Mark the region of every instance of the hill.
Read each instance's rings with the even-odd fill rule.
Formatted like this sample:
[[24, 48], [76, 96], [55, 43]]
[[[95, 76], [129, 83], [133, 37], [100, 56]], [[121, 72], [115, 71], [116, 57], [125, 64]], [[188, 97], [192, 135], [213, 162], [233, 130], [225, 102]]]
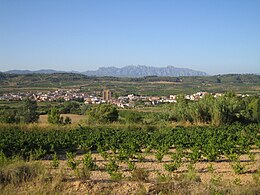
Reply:
[[125, 77], [134, 77], [155, 76], [176, 76], [174, 77], [183, 76], [204, 76], [208, 75], [205, 72], [197, 71], [191, 69], [185, 68], [178, 68], [173, 66], [161, 67], [156, 67], [140, 65], [136, 66], [130, 65], [132, 66], [126, 66], [121, 68], [113, 67], [102, 67], [95, 71], [89, 71], [81, 72], [84, 74], [90, 76], [104, 76]]
[[59, 71], [51, 69], [42, 69], [40, 70], [33, 71], [29, 70], [10, 70], [5, 72], [5, 73], [12, 74], [48, 74], [61, 73], [65, 73], [65, 71]]
[[156, 67], [140, 65], [136, 66], [130, 65], [132, 66], [125, 66], [121, 68], [113, 67], [102, 67], [97, 70], [93, 71], [86, 71], [82, 72], [72, 71], [61, 71], [49, 69], [45, 69], [33, 71], [29, 70], [10, 70], [5, 72], [5, 73], [12, 74], [45, 74], [64, 73], [76, 73], [83, 74], [89, 76], [103, 76], [124, 77], [135, 77], [156, 76], [176, 76], [174, 77], [183, 76], [204, 76], [208, 75], [204, 72], [194, 70], [186, 68], [178, 68], [173, 66], [161, 67]]
[[179, 93], [190, 94], [200, 91], [204, 91], [216, 93], [220, 91], [220, 93], [231, 90], [237, 93], [259, 94], [260, 88], [260, 75], [248, 74], [230, 74], [226, 75], [204, 76], [161, 77], [153, 76], [129, 78], [125, 77], [107, 77], [87, 76], [82, 74], [70, 73], [40, 74], [9, 74], [0, 72], [0, 94], [5, 93], [36, 91], [45, 91], [61, 89], [75, 88], [79, 89], [83, 92], [86, 92], [90, 94], [100, 93], [103, 89], [109, 89], [113, 91], [115, 95], [124, 95], [134, 93], [144, 95], [160, 95], [181, 94]]

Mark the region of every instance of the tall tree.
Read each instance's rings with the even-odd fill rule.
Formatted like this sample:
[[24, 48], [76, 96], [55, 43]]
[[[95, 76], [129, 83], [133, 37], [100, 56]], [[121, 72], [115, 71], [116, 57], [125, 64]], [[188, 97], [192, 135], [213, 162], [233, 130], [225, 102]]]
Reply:
[[32, 123], [37, 122], [39, 118], [39, 114], [37, 112], [37, 105], [36, 101], [32, 100], [29, 98], [25, 98], [23, 101], [21, 109], [19, 111], [20, 121], [24, 123]]
[[54, 124], [62, 124], [63, 122], [63, 118], [64, 117], [60, 116], [60, 114], [56, 107], [52, 107], [48, 115], [48, 119], [47, 119], [49, 123]]
[[104, 104], [100, 104], [102, 105], [95, 106], [88, 110], [87, 109], [86, 115], [88, 116], [89, 122], [93, 122], [104, 123], [113, 122], [118, 120], [119, 114], [117, 108], [111, 105]]

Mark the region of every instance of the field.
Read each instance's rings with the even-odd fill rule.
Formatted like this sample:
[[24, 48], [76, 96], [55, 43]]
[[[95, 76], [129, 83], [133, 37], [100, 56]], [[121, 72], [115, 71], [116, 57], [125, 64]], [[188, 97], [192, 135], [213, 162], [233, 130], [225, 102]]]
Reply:
[[[82, 115], [72, 114], [61, 114], [61, 116], [65, 118], [66, 117], [72, 118], [71, 119], [72, 124], [79, 124], [82, 120], [86, 119], [86, 116]], [[48, 115], [40, 115], [39, 119], [39, 123], [46, 124], [48, 123], [48, 119], [47, 121]]]
[[260, 81], [260, 76], [258, 75], [247, 74], [243, 75], [236, 74], [208, 76], [194, 77], [158, 77], [154, 76], [139, 78], [127, 78], [105, 77], [89, 77], [78, 74], [54, 74], [48, 75], [44, 74], [12, 75], [0, 73], [0, 86], [1, 84], [0, 94], [12, 92], [47, 91], [61, 89], [79, 89], [83, 92], [100, 95], [100, 92], [105, 89], [109, 89], [114, 92], [114, 95], [118, 96], [130, 94], [149, 95], [158, 95], [163, 96], [182, 93], [187, 94], [191, 94], [200, 91], [204, 91], [216, 93], [221, 93], [232, 90], [237, 93], [248, 94], [255, 94], [259, 93]]
[[[200, 194], [220, 193], [225, 194], [255, 194], [259, 192], [260, 172], [260, 142], [259, 135], [260, 129], [259, 125], [233, 125], [217, 127], [209, 126], [190, 126], [184, 127], [132, 125], [123, 125], [114, 124], [110, 125], [70, 127], [71, 126], [11, 125], [2, 125], [0, 137], [0, 146], [2, 151], [1, 158], [2, 170], [0, 168], [1, 194], [32, 194], [37, 193], [80, 194], [84, 193], [91, 194]], [[33, 177], [23, 181], [18, 174], [13, 174], [25, 169], [28, 176], [32, 173]], [[12, 159], [15, 156], [20, 156], [28, 162]], [[44, 172], [39, 172], [39, 165]], [[27, 168], [22, 170], [21, 166]]]
[[[149, 95], [191, 94], [198, 91], [206, 91], [216, 93], [231, 90], [237, 93], [252, 94], [244, 97], [229, 92], [218, 98], [208, 95], [198, 101], [189, 101], [180, 95], [176, 104], [164, 104], [147, 107], [141, 104], [131, 109], [119, 109], [108, 104], [92, 105], [86, 105], [81, 102], [40, 102], [36, 103], [28, 99], [21, 101], [0, 101], [1, 120], [0, 127], [0, 194], [132, 194], [258, 194], [260, 190], [260, 130], [259, 119], [260, 101], [259, 97], [260, 77], [256, 75], [224, 75], [201, 77], [182, 77], [178, 78], [168, 77], [123, 78], [103, 77], [88, 77], [76, 74], [32, 75], [14, 75], [0, 74], [0, 94], [10, 92], [20, 92], [47, 91], [59, 89], [78, 89], [82, 92], [99, 96], [102, 89], [109, 89], [114, 92], [114, 97], [130, 94]], [[72, 125], [60, 119], [60, 116], [71, 118]], [[51, 125], [47, 120], [48, 112], [54, 121]]]
[[[238, 194], [240, 193], [240, 187], [254, 186], [252, 192], [260, 190], [255, 185], [258, 185], [256, 177], [257, 169], [260, 165], [260, 160], [259, 149], [250, 151], [255, 155], [255, 161], [253, 161], [246, 155], [241, 156], [240, 161], [242, 166], [246, 167], [245, 173], [241, 174], [235, 174], [228, 159], [224, 157], [215, 162], [210, 162], [204, 161], [196, 163], [193, 168], [189, 168], [190, 164], [188, 162], [183, 164], [178, 170], [173, 173], [166, 171], [163, 165], [171, 162], [171, 158], [170, 155], [165, 155], [162, 161], [160, 162], [155, 158], [153, 153], [142, 153], [143, 158], [142, 162], [135, 162], [136, 171], [130, 171], [128, 167], [127, 163], [119, 163], [120, 170], [119, 173], [122, 173], [122, 179], [119, 181], [112, 179], [108, 172], [105, 171], [106, 164], [109, 164], [108, 160], [104, 160], [101, 155], [94, 153], [92, 156], [96, 163], [100, 169], [99, 171], [92, 171], [90, 176], [87, 180], [75, 178], [74, 173], [71, 169], [67, 168], [64, 177], [70, 178], [67, 184], [72, 192], [78, 194], [87, 192], [91, 194], [109, 193], [110, 194], [134, 194], [143, 193], [156, 194], [160, 192], [168, 192], [184, 194], [189, 193], [195, 194], [197, 193], [210, 194], [216, 188], [219, 192], [233, 191], [229, 188], [234, 188], [233, 193]], [[52, 161], [44, 161], [44, 163], [50, 170], [51, 168]], [[64, 168], [66, 165], [66, 160], [62, 160], [60, 166]], [[83, 155], [79, 155], [76, 159], [83, 159]], [[61, 170], [54, 170], [57, 172], [61, 172]], [[249, 193], [251, 191], [247, 188], [246, 189]], [[169, 187], [173, 185], [173, 190]], [[242, 192], [246, 192], [244, 188]], [[175, 152], [174, 150], [169, 152]], [[185, 185], [182, 188], [181, 185]]]

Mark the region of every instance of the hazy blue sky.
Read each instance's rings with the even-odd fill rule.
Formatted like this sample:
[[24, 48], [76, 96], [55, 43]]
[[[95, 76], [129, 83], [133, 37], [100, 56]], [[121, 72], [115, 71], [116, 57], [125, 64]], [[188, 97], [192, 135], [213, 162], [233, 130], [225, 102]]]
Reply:
[[133, 0], [0, 0], [0, 71], [15, 69], [28, 69], [32, 70], [41, 69], [76, 70], [80, 71], [89, 70], [94, 70], [102, 66], [114, 66], [121, 67], [127, 65], [174, 66], [190, 68], [207, 72], [211, 74], [228, 73], [260, 73], [260, 0]]

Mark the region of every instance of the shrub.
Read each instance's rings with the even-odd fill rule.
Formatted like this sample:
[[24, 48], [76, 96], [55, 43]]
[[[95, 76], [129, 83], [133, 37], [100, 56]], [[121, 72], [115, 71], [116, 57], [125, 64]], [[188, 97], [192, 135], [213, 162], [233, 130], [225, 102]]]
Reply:
[[235, 173], [236, 174], [240, 174], [244, 173], [245, 169], [245, 165], [244, 167], [240, 162], [233, 162], [231, 165]]
[[73, 170], [75, 170], [77, 168], [78, 162], [73, 158], [75, 158], [75, 154], [70, 153], [72, 152], [68, 152], [66, 153], [67, 161], [67, 165]]
[[176, 170], [180, 167], [181, 164], [177, 162], [173, 162], [169, 164], [164, 164], [164, 167], [166, 171], [172, 172]]
[[35, 178], [40, 175], [44, 172], [44, 168], [40, 163], [36, 162], [36, 163], [20, 161], [17, 161], [15, 162], [3, 167], [1, 167], [0, 172], [0, 184], [6, 185], [8, 184], [12, 184], [17, 185], [21, 183], [33, 180]]
[[114, 172], [117, 172], [119, 167], [116, 163], [117, 162], [113, 159], [110, 159], [110, 160], [106, 165], [105, 167], [107, 172], [110, 174]]
[[77, 177], [81, 179], [86, 180], [90, 179], [91, 173], [89, 169], [87, 167], [83, 166], [82, 168], [77, 168], [73, 171], [75, 171], [76, 178]]
[[60, 116], [60, 114], [57, 108], [53, 107], [52, 109], [51, 107], [50, 113], [48, 115], [48, 119], [47, 119], [49, 123], [54, 124], [63, 124], [63, 118], [64, 117]]
[[60, 162], [59, 164], [59, 160], [57, 156], [56, 151], [53, 156], [52, 165], [52, 167], [56, 169], [57, 167], [58, 169]]
[[83, 162], [84, 167], [88, 169], [89, 170], [97, 170], [98, 168], [98, 167], [93, 160], [91, 154], [91, 152], [84, 154], [82, 162]]
[[88, 117], [89, 122], [105, 123], [109, 123], [117, 121], [119, 116], [117, 108], [113, 106], [105, 104], [100, 104], [102, 105], [95, 106], [85, 112]]
[[136, 169], [131, 172], [131, 179], [134, 181], [143, 182], [147, 182], [149, 178], [148, 178], [149, 176], [149, 172], [146, 170], [142, 168], [138, 168]]
[[122, 173], [118, 172], [111, 172], [110, 175], [111, 180], [116, 181], [118, 181], [122, 179], [123, 177]]

